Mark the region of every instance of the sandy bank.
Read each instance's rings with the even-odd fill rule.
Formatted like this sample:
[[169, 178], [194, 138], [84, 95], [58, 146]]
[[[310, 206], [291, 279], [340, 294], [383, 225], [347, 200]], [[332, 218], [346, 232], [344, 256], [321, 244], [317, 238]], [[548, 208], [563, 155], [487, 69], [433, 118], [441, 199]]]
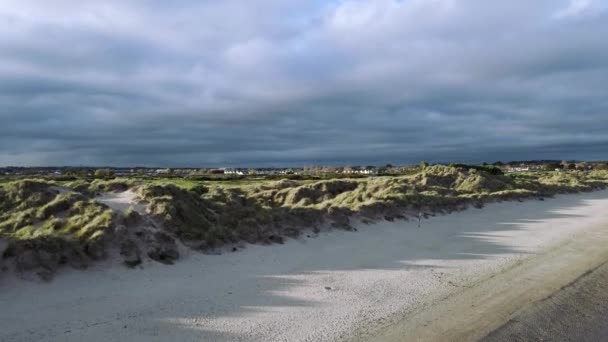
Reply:
[[475, 209], [425, 220], [419, 230], [416, 222], [386, 222], [370, 226], [359, 225], [357, 233], [337, 231], [325, 234], [320, 238], [303, 238], [272, 246], [249, 246], [241, 252], [218, 256], [201, 255], [184, 249], [184, 260], [170, 267], [148, 262], [142, 269], [129, 270], [114, 264], [97, 265], [88, 272], [65, 271], [50, 284], [22, 282], [5, 275], [0, 280], [0, 341], [48, 340], [75, 341], [110, 341], [114, 340], [151, 341], [179, 340], [184, 341], [310, 341], [344, 339], [374, 335], [380, 330], [466, 289], [527, 260], [539, 257], [574, 237], [594, 234], [590, 244], [603, 244], [608, 238], [596, 228], [607, 220], [608, 192], [600, 192], [560, 196], [550, 200], [492, 204], [481, 210]]

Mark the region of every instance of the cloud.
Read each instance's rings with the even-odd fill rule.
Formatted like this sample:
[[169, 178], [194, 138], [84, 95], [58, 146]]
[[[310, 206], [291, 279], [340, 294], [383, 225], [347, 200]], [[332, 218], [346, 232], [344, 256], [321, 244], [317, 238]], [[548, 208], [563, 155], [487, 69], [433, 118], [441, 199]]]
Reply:
[[571, 0], [567, 7], [556, 12], [555, 17], [558, 18], [572, 17], [580, 15], [588, 9], [589, 9], [593, 1], [591, 0]]
[[0, 27], [0, 120], [0, 164], [188, 165], [193, 166], [411, 162], [419, 159], [471, 161], [530, 158], [605, 158], [600, 147], [608, 144], [608, 91], [603, 84], [608, 77], [608, 17], [605, 4], [599, 1], [515, 1], [449, 0], [235, 1], [128, 2], [112, 0], [102, 2], [7, 0], [0, 9], [0, 19], [7, 24]]

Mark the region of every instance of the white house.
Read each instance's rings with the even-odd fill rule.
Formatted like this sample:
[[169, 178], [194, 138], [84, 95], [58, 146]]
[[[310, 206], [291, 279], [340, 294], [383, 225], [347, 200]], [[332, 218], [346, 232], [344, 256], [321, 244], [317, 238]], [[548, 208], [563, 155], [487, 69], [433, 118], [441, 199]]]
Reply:
[[345, 168], [342, 172], [342, 173], [347, 174], [363, 174], [368, 175], [373, 174], [377, 174], [377, 170], [376, 169], [368, 168], [364, 168], [354, 167], [352, 168]]
[[231, 175], [244, 175], [248, 174], [248, 171], [246, 169], [236, 168], [223, 168], [224, 174]]

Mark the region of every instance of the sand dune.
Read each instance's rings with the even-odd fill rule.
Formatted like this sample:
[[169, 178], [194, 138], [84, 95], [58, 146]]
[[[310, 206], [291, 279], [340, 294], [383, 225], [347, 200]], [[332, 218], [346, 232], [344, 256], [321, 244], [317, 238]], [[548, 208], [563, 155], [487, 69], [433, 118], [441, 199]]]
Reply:
[[171, 267], [149, 262], [140, 269], [130, 270], [111, 262], [96, 266], [87, 272], [65, 271], [51, 283], [24, 282], [5, 275], [0, 281], [0, 341], [52, 340], [69, 341], [168, 341], [320, 341], [383, 336], [385, 329], [397, 326], [450, 298], [455, 298], [482, 283], [565, 246], [565, 241], [584, 236], [594, 236], [590, 243], [601, 244], [608, 240], [599, 227], [608, 221], [608, 191], [560, 196], [550, 200], [492, 204], [487, 207], [424, 220], [421, 228], [417, 228], [417, 222], [388, 222], [372, 225], [357, 225], [358, 232], [333, 231], [317, 238], [311, 236], [274, 246], [249, 246], [243, 251], [218, 256], [204, 255], [184, 249], [185, 259]]

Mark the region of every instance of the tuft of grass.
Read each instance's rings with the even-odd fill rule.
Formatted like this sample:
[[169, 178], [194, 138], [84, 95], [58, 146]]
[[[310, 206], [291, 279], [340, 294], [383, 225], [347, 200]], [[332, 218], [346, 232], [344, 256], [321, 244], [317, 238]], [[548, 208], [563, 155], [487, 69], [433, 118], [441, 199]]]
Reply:
[[120, 192], [125, 191], [135, 186], [140, 181], [130, 178], [117, 178], [110, 180], [105, 180], [97, 179], [90, 183], [88, 190], [92, 193], [103, 192]]
[[5, 238], [21, 240], [42, 237], [50, 237], [69, 240], [80, 240], [85, 241], [98, 232], [109, 230], [113, 224], [114, 216], [111, 210], [79, 193], [72, 191], [59, 192], [52, 182], [25, 180], [15, 182], [8, 183], [0, 191], [0, 206], [2, 210], [0, 214], [0, 236]]
[[64, 192], [66, 193], [59, 194], [51, 201], [38, 208], [36, 212], [36, 219], [40, 220], [44, 220], [53, 215], [57, 215], [70, 209], [73, 204], [77, 201], [82, 199], [84, 197], [82, 195], [72, 192]]

